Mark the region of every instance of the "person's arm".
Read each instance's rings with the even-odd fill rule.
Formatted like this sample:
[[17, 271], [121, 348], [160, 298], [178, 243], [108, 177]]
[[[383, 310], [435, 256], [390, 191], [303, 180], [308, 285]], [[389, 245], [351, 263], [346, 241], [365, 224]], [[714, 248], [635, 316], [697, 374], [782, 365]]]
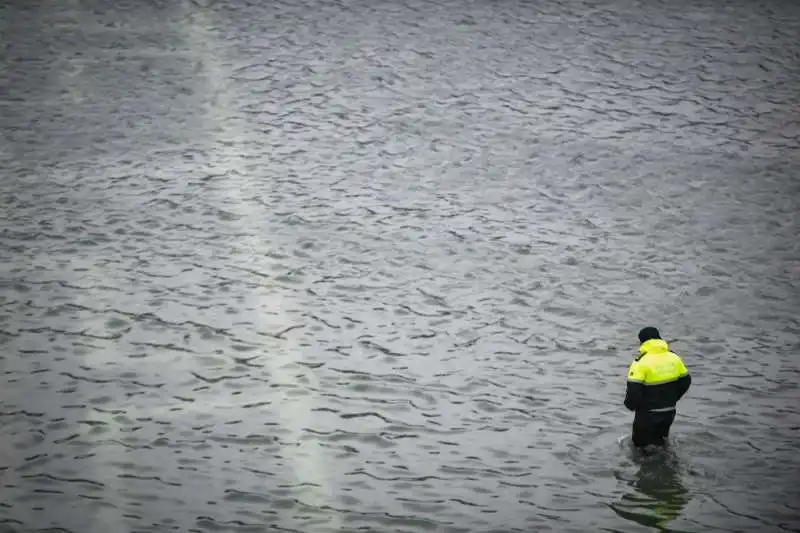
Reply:
[[682, 361], [680, 363], [682, 372], [681, 375], [676, 382], [677, 392], [677, 399], [680, 400], [685, 394], [689, 389], [691, 385], [691, 376]]
[[625, 407], [631, 411], [636, 411], [642, 403], [645, 387], [645, 369], [635, 360], [629, 367], [626, 390], [626, 394], [624, 402]]

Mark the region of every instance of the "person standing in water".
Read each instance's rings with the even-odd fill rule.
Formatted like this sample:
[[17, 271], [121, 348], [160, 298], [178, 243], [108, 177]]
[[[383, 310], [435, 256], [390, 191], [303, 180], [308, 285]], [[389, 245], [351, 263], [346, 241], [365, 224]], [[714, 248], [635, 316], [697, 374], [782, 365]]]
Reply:
[[652, 445], [662, 446], [666, 444], [670, 428], [676, 416], [676, 405], [688, 390], [691, 384], [691, 377], [682, 359], [670, 350], [667, 342], [662, 339], [658, 330], [654, 327], [646, 327], [639, 331], [638, 337], [640, 342], [639, 355], [631, 364], [628, 371], [626, 395], [624, 402], [625, 407], [635, 413], [632, 429], [632, 441], [637, 448]]

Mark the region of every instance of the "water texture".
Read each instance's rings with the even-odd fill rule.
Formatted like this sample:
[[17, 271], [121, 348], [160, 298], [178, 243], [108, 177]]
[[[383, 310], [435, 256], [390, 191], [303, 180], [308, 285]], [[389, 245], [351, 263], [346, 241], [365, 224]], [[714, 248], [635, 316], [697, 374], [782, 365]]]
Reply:
[[[0, 6], [0, 532], [290, 532], [773, 532], [800, 531], [800, 400], [800, 223], [800, 4], [789, 0], [601, 1], [443, 0], [167, 1], [22, 0]], [[679, 410], [669, 452], [644, 459], [630, 452], [625, 439], [632, 416], [622, 406], [626, 368], [636, 351], [636, 331], [646, 325], [658, 325], [693, 373], [694, 384]]]

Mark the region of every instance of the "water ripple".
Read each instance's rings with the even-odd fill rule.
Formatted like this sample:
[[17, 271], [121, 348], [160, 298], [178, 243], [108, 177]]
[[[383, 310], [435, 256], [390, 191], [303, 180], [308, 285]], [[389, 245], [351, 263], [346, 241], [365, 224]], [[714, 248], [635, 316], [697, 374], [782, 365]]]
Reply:
[[[0, 405], [0, 530], [87, 532], [129, 531], [452, 532], [632, 530], [637, 526], [680, 531], [800, 531], [793, 466], [797, 466], [800, 245], [798, 241], [800, 125], [795, 87], [800, 83], [800, 10], [790, 2], [629, 2], [381, 2], [322, 0], [265, 3], [196, 0], [180, 3], [23, 3], [1, 7], [6, 48], [0, 58], [0, 170], [0, 371], [3, 377]], [[631, 419], [621, 406], [625, 368], [636, 353], [635, 330], [651, 322], [663, 328], [696, 380], [679, 413], [669, 454], [640, 458], [625, 447]]]

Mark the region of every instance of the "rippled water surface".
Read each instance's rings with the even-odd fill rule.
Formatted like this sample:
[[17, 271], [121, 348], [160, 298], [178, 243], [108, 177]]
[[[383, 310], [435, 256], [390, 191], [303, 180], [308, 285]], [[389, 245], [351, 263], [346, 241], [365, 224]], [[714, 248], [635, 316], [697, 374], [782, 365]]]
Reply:
[[[120, 2], [19, 0], [1, 6], [0, 127], [0, 531], [141, 532], [485, 532], [800, 531], [798, 472], [800, 413], [800, 238], [800, 4], [787, 0], [650, 1], [382, 0]], [[636, 331], [646, 325], [657, 325], [690, 367], [695, 383], [680, 407], [669, 452], [645, 458], [632, 454], [625, 439], [632, 418], [622, 405], [626, 369], [636, 351]]]

